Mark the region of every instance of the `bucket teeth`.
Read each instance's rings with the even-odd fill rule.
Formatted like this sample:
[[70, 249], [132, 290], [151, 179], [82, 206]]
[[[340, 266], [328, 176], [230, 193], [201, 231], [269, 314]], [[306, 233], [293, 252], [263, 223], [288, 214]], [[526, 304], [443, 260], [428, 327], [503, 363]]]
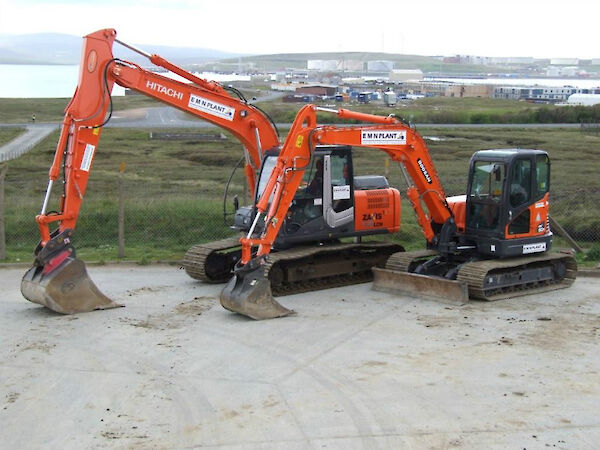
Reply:
[[264, 275], [264, 268], [262, 264], [252, 262], [242, 268], [237, 270], [234, 276], [227, 284], [221, 293], [220, 298], [221, 305], [228, 310], [241, 314], [256, 320], [268, 319], [286, 316], [294, 312], [284, 307], [276, 301], [273, 297], [269, 280]]

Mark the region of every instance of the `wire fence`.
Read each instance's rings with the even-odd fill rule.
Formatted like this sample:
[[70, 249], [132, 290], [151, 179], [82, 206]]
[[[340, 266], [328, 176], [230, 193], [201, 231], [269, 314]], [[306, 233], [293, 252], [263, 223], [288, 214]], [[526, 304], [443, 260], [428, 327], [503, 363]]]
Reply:
[[[161, 196], [141, 197], [140, 192], [126, 192], [122, 207], [122, 230], [119, 236], [119, 205], [118, 196], [100, 199], [92, 199], [83, 205], [73, 241], [78, 252], [90, 260], [115, 260], [120, 256], [130, 259], [180, 259], [191, 246], [199, 243], [212, 241], [235, 235], [237, 232], [230, 227], [233, 221], [233, 204], [231, 196], [226, 202], [217, 196], [195, 196], [173, 192]], [[551, 215], [583, 250], [600, 243], [600, 217], [597, 212], [597, 206], [600, 202], [600, 191], [588, 192], [581, 190], [556, 194], [551, 197]], [[40, 205], [33, 202], [24, 203], [22, 192], [7, 192], [3, 204], [4, 217], [0, 217], [0, 222], [4, 224], [7, 260], [28, 260], [39, 239], [39, 231], [35, 221]], [[407, 248], [419, 248], [424, 246], [424, 238], [409, 203], [403, 199], [402, 216], [402, 227], [399, 234], [385, 238], [397, 240]], [[555, 244], [560, 247], [570, 247], [568, 241], [558, 239]], [[246, 204], [241, 188], [239, 194], [240, 204]]]

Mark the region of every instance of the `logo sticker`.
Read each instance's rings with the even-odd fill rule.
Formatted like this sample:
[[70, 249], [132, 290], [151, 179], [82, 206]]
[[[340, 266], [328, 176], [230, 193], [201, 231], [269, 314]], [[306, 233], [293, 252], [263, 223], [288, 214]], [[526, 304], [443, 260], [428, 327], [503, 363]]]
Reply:
[[189, 101], [188, 106], [192, 108], [206, 113], [230, 121], [234, 121], [235, 109], [230, 107], [193, 94], [191, 94]]
[[159, 83], [147, 80], [146, 84], [146, 88], [150, 89], [173, 98], [176, 98], [183, 101], [183, 93], [171, 88], [166, 87]]
[[402, 145], [406, 144], [406, 130], [370, 130], [361, 132], [361, 144], [366, 145]]
[[540, 243], [524, 245], [523, 246], [523, 254], [527, 254], [546, 251], [546, 245], [545, 241]]
[[427, 170], [424, 164], [420, 158], [418, 158], [417, 161], [417, 163], [424, 177], [429, 184], [432, 184], [432, 179]]
[[333, 200], [351, 199], [350, 198], [350, 186], [348, 185], [343, 185], [341, 186], [333, 186]]

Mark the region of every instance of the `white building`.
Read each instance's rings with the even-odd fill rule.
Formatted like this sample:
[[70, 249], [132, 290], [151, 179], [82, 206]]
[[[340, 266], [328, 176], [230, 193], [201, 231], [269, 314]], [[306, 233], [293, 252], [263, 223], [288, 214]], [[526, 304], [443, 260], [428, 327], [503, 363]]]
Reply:
[[419, 69], [395, 69], [390, 72], [389, 77], [389, 81], [396, 83], [401, 83], [409, 81], [419, 81], [423, 80], [423, 72]]
[[394, 69], [394, 61], [378, 60], [372, 61], [367, 61], [367, 68], [368, 72], [384, 72], [388, 73]]
[[333, 71], [337, 70], [338, 64], [338, 60], [307, 60], [307, 69], [317, 71]]
[[577, 93], [569, 96], [566, 102], [570, 105], [575, 105], [592, 106], [600, 103], [600, 94], [581, 94]]
[[551, 65], [576, 66], [580, 65], [579, 64], [579, 60], [576, 58], [552, 58], [550, 62]]

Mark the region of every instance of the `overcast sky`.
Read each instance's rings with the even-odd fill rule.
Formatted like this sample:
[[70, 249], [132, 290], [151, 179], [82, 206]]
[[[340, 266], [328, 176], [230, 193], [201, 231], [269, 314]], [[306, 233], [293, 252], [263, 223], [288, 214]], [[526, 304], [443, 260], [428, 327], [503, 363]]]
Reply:
[[132, 44], [148, 44], [211, 48], [224, 51], [255, 54], [292, 52], [343, 51], [363, 51], [429, 55], [468, 54], [486, 56], [514, 56], [600, 58], [599, 33], [600, 1], [596, 0], [505, 0], [501, 1], [435, 0], [426, 1], [338, 0], [221, 1], [213, 0], [97, 0], [93, 1], [61, 0], [0, 0], [0, 33], [24, 34], [42, 32], [57, 32], [82, 36], [102, 28], [116, 28], [119, 39]]

